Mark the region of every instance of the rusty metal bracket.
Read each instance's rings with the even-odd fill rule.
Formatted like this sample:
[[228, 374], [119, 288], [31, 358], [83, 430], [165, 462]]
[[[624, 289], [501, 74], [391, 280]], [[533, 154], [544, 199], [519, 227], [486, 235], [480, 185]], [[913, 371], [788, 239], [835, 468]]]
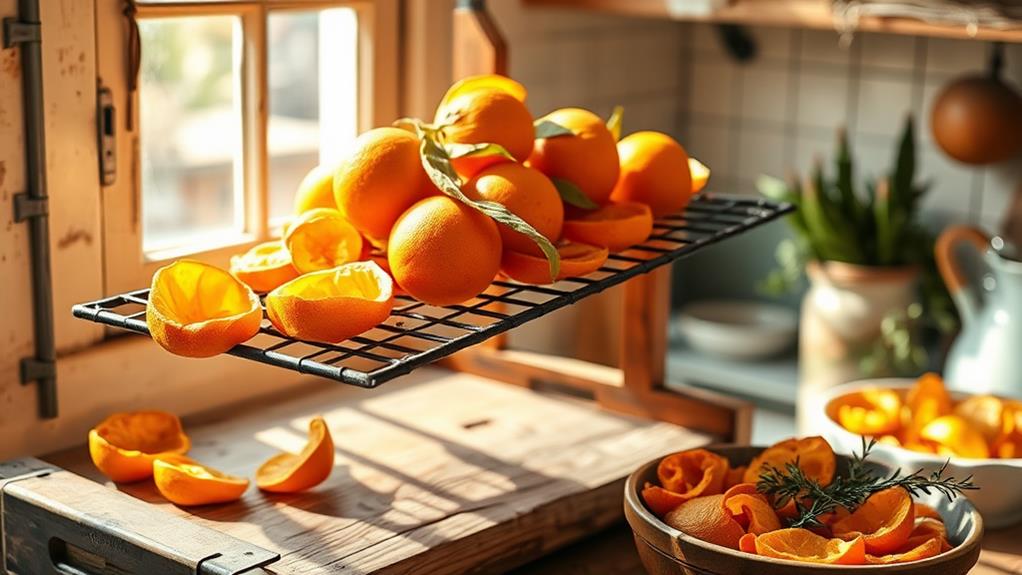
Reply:
[[36, 459], [23, 459], [0, 464], [0, 536], [3, 552], [0, 571], [40, 575], [88, 575], [104, 573], [128, 573], [172, 575], [234, 575], [264, 573], [261, 568], [279, 560], [279, 554], [165, 512], [147, 503]]

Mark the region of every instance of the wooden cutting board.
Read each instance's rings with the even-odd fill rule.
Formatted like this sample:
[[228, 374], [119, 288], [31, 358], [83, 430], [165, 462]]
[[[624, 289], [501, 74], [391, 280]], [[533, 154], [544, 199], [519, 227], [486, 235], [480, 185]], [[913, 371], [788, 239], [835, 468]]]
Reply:
[[[299, 451], [304, 444], [309, 417], [322, 413], [328, 422], [336, 447], [335, 471], [325, 483], [303, 494], [267, 495], [253, 487], [234, 504], [182, 509], [164, 501], [150, 481], [114, 487], [162, 509], [283, 555], [269, 570], [274, 573], [427, 573], [502, 572], [525, 563], [621, 520], [623, 479], [640, 464], [666, 453], [706, 444], [711, 438], [668, 424], [605, 413], [586, 400], [542, 393], [437, 369], [423, 369], [373, 391], [331, 385], [320, 392], [252, 406], [236, 413], [185, 424], [193, 443], [191, 457], [232, 474], [251, 477], [262, 462], [280, 450]], [[85, 446], [46, 458], [50, 462], [100, 482], [105, 481], [90, 463]]]

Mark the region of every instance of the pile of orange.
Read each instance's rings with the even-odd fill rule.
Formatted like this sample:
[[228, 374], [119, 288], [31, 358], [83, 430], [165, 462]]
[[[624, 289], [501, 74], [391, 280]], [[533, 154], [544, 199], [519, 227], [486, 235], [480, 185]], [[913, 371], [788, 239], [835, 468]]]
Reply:
[[764, 450], [746, 466], [733, 468], [725, 458], [705, 449], [696, 449], [673, 454], [663, 459], [657, 469], [659, 485], [647, 484], [641, 494], [649, 509], [669, 525], [689, 535], [711, 543], [767, 557], [814, 563], [854, 565], [900, 563], [929, 558], [950, 549], [945, 527], [939, 514], [932, 508], [913, 501], [910, 493], [899, 486], [872, 493], [856, 510], [842, 508], [821, 517], [821, 527], [812, 529], [785, 527], [786, 521], [798, 514], [793, 500], [779, 507], [772, 498], [756, 490], [760, 474], [768, 467], [782, 469], [789, 464], [796, 464], [806, 476], [825, 487], [835, 480], [836, 459], [830, 445], [820, 437], [785, 440]]
[[295, 339], [336, 343], [372, 328], [389, 315], [396, 290], [431, 305], [456, 305], [477, 296], [500, 274], [522, 283], [546, 284], [600, 270], [609, 254], [644, 242], [652, 232], [654, 218], [681, 210], [708, 179], [709, 169], [689, 157], [682, 145], [662, 132], [635, 132], [619, 141], [620, 111], [609, 124], [589, 110], [565, 107], [535, 120], [526, 105], [527, 91], [519, 82], [498, 75], [469, 77], [452, 85], [438, 106], [431, 124], [409, 119], [364, 132], [338, 162], [313, 168], [300, 184], [294, 199], [295, 215], [280, 240], [261, 244], [231, 259], [230, 273], [196, 262], [187, 262], [188, 279], [173, 265], [157, 273], [151, 289], [148, 324], [154, 339], [174, 354], [203, 357], [223, 352], [257, 334], [262, 316], [256, 293], [265, 294], [266, 314], [276, 330]]
[[971, 458], [1022, 458], [1022, 401], [1006, 399], [991, 395], [973, 395], [957, 402], [952, 399], [939, 375], [928, 373], [920, 377], [908, 391], [893, 388], [872, 387], [842, 396], [833, 401], [828, 408], [831, 417], [850, 432], [873, 437], [882, 443], [915, 451], [950, 457]]
[[[92, 460], [101, 473], [117, 483], [134, 482], [152, 478], [157, 489], [166, 499], [178, 505], [189, 506], [231, 502], [241, 498], [249, 486], [249, 479], [225, 473], [185, 456], [192, 445], [178, 418], [171, 414], [155, 410], [112, 414], [89, 432], [89, 450]], [[256, 483], [260, 490], [277, 493], [291, 493], [311, 488], [325, 481], [333, 469], [334, 459], [333, 441], [323, 417], [315, 417], [310, 421], [307, 445], [299, 454], [281, 453], [264, 462], [256, 472]]]

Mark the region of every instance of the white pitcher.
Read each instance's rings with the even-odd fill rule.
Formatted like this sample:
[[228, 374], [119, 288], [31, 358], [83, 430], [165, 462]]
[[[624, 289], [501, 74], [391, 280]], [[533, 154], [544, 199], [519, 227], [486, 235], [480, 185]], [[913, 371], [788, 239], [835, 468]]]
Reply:
[[[993, 242], [994, 250], [990, 238], [975, 228], [960, 226], [946, 229], [938, 239], [935, 250], [938, 267], [961, 316], [963, 328], [951, 347], [944, 370], [945, 380], [950, 388], [968, 393], [989, 393], [1004, 396], [1022, 398], [1022, 262], [1007, 256], [1003, 251], [1003, 241], [997, 238]], [[961, 243], [967, 243], [983, 254], [990, 273], [977, 285], [971, 283], [956, 259], [954, 249]]]

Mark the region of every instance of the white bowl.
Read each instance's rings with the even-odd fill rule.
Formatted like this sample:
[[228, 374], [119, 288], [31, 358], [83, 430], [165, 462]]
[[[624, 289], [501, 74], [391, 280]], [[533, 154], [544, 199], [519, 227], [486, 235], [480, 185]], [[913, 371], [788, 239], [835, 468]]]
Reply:
[[704, 300], [691, 303], [683, 307], [678, 316], [677, 327], [690, 346], [699, 351], [731, 359], [749, 360], [764, 358], [776, 355], [791, 347], [795, 340], [797, 329], [797, 318], [795, 312], [785, 307], [760, 302], [736, 300]]
[[[981, 489], [965, 492], [967, 496], [981, 514], [987, 527], [994, 529], [1008, 526], [1022, 521], [1022, 459], [995, 459], [951, 458], [946, 473], [960, 479], [972, 475], [974, 483]], [[915, 379], [891, 378], [858, 381], [837, 386], [822, 393], [817, 397], [812, 409], [814, 429], [820, 429], [822, 435], [837, 452], [846, 454], [861, 451], [861, 436], [846, 430], [836, 420], [836, 399], [847, 394], [869, 387], [881, 387], [895, 389], [903, 395], [914, 383]], [[896, 468], [900, 467], [906, 474], [920, 469], [927, 473], [940, 468], [948, 459], [943, 456], [917, 452], [885, 444], [876, 444], [872, 451], [870, 459]], [[957, 400], [966, 398], [968, 394], [951, 392], [952, 397]]]

